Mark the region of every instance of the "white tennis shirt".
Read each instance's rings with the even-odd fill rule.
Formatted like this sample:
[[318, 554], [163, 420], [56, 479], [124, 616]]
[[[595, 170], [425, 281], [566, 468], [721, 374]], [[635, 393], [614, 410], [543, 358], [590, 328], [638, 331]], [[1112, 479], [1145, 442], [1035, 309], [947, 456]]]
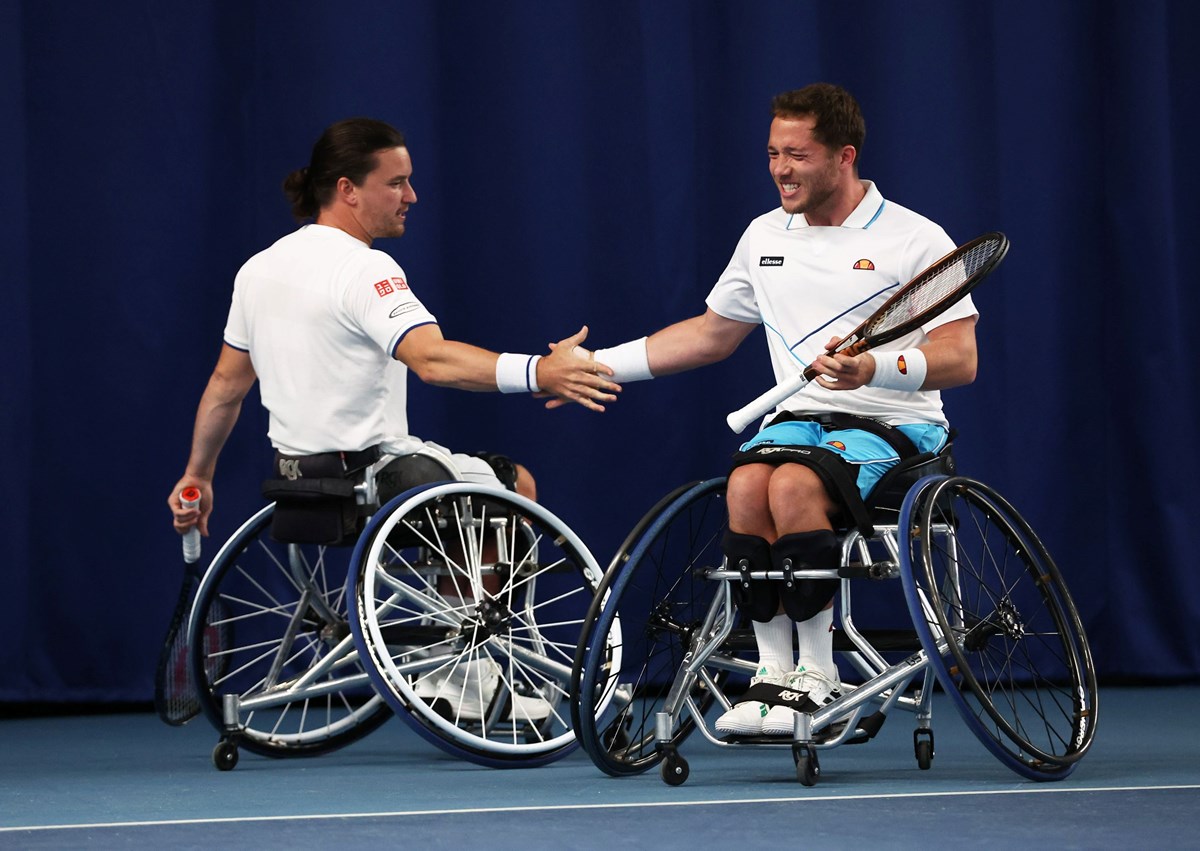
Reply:
[[[776, 209], [753, 220], [741, 238], [729, 263], [705, 303], [717, 314], [738, 321], [763, 324], [777, 382], [793, 376], [824, 352], [830, 338], [847, 336], [901, 286], [956, 247], [939, 225], [883, 197], [871, 181], [862, 181], [867, 194], [841, 227], [810, 226], [803, 216]], [[873, 417], [893, 425], [912, 423], [946, 423], [939, 391], [911, 392], [865, 387], [849, 392], [830, 391], [813, 382], [776, 408], [800, 412], [838, 411]], [[969, 296], [921, 328], [885, 346], [880, 350], [902, 350], [928, 342], [927, 332], [947, 322], [978, 314]]]
[[227, 344], [249, 353], [259, 380], [262, 400], [270, 415], [269, 439], [284, 454], [303, 455], [331, 451], [357, 451], [379, 443], [390, 436], [407, 434], [406, 399], [407, 368], [391, 355], [408, 330], [437, 321], [409, 289], [404, 271], [389, 254], [371, 248], [340, 229], [312, 224], [293, 232], [246, 261], [236, 278], [224, 339]]

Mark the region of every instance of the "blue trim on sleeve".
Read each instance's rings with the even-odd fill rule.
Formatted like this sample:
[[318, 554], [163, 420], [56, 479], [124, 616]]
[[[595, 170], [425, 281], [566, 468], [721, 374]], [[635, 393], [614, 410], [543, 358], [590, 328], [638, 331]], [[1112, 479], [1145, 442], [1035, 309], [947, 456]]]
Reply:
[[404, 330], [396, 340], [391, 351], [391, 355], [394, 359], [395, 357], [396, 350], [409, 332], [425, 325], [434, 325], [438, 324], [435, 319], [415, 324]]
[[249, 349], [230, 343], [226, 340], [223, 340], [224, 344], [231, 348], [244, 353], [249, 354]]

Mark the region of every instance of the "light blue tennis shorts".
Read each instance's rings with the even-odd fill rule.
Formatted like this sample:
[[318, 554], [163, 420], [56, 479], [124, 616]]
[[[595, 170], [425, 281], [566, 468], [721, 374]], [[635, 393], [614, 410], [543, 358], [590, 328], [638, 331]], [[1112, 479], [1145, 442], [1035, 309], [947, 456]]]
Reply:
[[[740, 447], [743, 452], [763, 444], [786, 446], [819, 446], [836, 452], [847, 462], [857, 468], [857, 485], [862, 496], [868, 495], [885, 472], [899, 462], [899, 456], [889, 444], [877, 435], [858, 429], [838, 430], [825, 428], [820, 423], [803, 421], [791, 421], [768, 426]], [[895, 427], [911, 440], [919, 452], [938, 452], [948, 440], [948, 430], [940, 425], [923, 423], [902, 425]]]

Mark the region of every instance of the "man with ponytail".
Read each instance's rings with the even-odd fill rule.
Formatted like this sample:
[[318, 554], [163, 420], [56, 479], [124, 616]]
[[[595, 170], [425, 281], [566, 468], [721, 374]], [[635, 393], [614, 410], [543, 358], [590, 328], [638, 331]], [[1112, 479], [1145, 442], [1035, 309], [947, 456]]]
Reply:
[[[426, 383], [475, 391], [532, 392], [550, 396], [549, 408], [571, 401], [600, 412], [621, 388], [607, 378], [611, 369], [574, 351], [587, 335], [586, 327], [556, 344], [546, 356], [493, 352], [443, 337], [436, 319], [417, 298], [404, 271], [389, 254], [372, 248], [373, 240], [403, 235], [409, 208], [418, 200], [412, 182], [412, 161], [402, 133], [382, 121], [355, 117], [329, 126], [313, 147], [310, 164], [288, 175], [282, 186], [301, 227], [248, 260], [237, 275], [221, 353], [199, 405], [187, 470], [168, 497], [176, 528], [181, 534], [196, 526], [206, 536], [212, 505], [212, 481], [218, 456], [238, 417], [242, 401], [257, 379], [270, 418], [269, 437], [276, 450], [276, 476], [296, 460], [332, 455], [361, 459], [378, 452], [401, 452], [416, 440], [408, 435], [405, 405], [408, 369]], [[533, 481], [525, 469], [502, 458], [453, 455], [453, 460], [466, 477], [495, 481], [494, 468], [519, 491], [534, 497]], [[200, 507], [183, 508], [178, 495], [187, 486], [200, 489]]]
[[[401, 456], [375, 475], [380, 502], [415, 485], [448, 477], [440, 465], [415, 452], [423, 443], [407, 433], [406, 390], [408, 369], [427, 383], [475, 391], [530, 392], [549, 395], [548, 408], [574, 402], [599, 412], [618, 390], [609, 368], [576, 352], [588, 333], [586, 327], [557, 343], [546, 356], [494, 352], [444, 338], [436, 319], [417, 298], [404, 271], [389, 254], [372, 248], [373, 240], [404, 235], [408, 210], [418, 199], [412, 183], [413, 164], [402, 134], [382, 121], [357, 117], [330, 125], [313, 147], [310, 163], [286, 177], [282, 187], [301, 226], [246, 262], [237, 275], [221, 353], [198, 408], [188, 466], [167, 500], [181, 535], [196, 527], [206, 537], [213, 504], [213, 479], [218, 456], [238, 417], [243, 399], [257, 379], [270, 419], [268, 436], [276, 450], [273, 477], [264, 484], [264, 494], [275, 500], [271, 535], [287, 543], [348, 544], [356, 538], [363, 513], [346, 499], [321, 501], [315, 510], [309, 487], [321, 491], [324, 479], [363, 479], [365, 469], [385, 454]], [[480, 717], [499, 674], [496, 662], [483, 657], [427, 684], [435, 697], [454, 703], [461, 717]], [[500, 455], [449, 455], [463, 479], [503, 484], [534, 500], [535, 481], [525, 468]], [[202, 494], [197, 507], [183, 506], [180, 493], [194, 487]], [[439, 589], [449, 596], [463, 593], [450, 587]]]

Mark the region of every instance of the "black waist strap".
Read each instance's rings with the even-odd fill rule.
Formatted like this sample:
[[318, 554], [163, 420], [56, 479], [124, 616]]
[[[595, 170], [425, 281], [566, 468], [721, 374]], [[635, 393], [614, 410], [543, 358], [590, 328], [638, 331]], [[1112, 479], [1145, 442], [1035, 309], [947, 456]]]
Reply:
[[274, 475], [292, 480], [302, 477], [316, 478], [323, 477], [330, 478], [343, 477], [369, 466], [381, 457], [381, 450], [377, 445], [362, 450], [345, 452], [337, 451], [300, 456], [286, 455], [277, 451], [275, 454]]
[[811, 422], [817, 423], [828, 429], [839, 430], [856, 429], [868, 432], [885, 441], [897, 454], [901, 461], [919, 454], [918, 449], [908, 437], [896, 427], [875, 419], [842, 412], [827, 412], [807, 414], [800, 414], [785, 410], [770, 421], [768, 427], [776, 424], [794, 421]]

